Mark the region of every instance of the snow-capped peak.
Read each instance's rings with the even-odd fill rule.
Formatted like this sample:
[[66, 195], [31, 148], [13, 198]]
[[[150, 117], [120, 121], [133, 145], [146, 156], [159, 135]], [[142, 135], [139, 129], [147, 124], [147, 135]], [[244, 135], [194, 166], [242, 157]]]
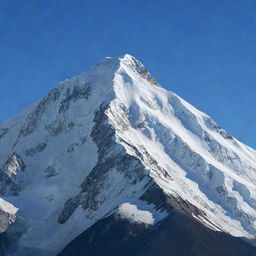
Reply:
[[[192, 106], [173, 93], [166, 90], [160, 86], [141, 63], [129, 54], [115, 58], [106, 58], [86, 72], [62, 82], [40, 101], [29, 107], [17, 117], [3, 124], [0, 128], [0, 166], [4, 166], [13, 155], [18, 156], [11, 166], [12, 178], [8, 185], [5, 178], [0, 179], [1, 198], [19, 208], [18, 215], [22, 221], [15, 223], [10, 236], [10, 244], [17, 248], [16, 255], [23, 255], [28, 252], [38, 255], [54, 255], [73, 239], [100, 219], [118, 209], [122, 216], [134, 216], [139, 220], [152, 223], [152, 217], [159, 216], [158, 222], [169, 213], [171, 206], [190, 215], [211, 229], [254, 240], [256, 231], [256, 152], [235, 139], [209, 117]], [[14, 227], [24, 230], [17, 241], [12, 240]], [[18, 189], [13, 194], [1, 187], [12, 187], [12, 184], [17, 184]], [[0, 178], [4, 176], [5, 168], [0, 169]], [[17, 162], [26, 167], [19, 171]], [[151, 205], [146, 209], [140, 209], [140, 205]], [[146, 211], [146, 220], [141, 217]]]

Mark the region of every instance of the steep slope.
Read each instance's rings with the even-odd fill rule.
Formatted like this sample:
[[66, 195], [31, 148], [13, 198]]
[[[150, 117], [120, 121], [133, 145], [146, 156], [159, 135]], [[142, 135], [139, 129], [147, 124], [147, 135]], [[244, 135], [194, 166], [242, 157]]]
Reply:
[[194, 219], [184, 214], [173, 211], [169, 216], [164, 219], [155, 226], [149, 226], [145, 224], [134, 222], [121, 218], [116, 214], [107, 217], [99, 221], [80, 235], [65, 248], [58, 256], [81, 256], [88, 255], [101, 256], [105, 255], [142, 256], [199, 256], [203, 255], [212, 256], [255, 256], [256, 248], [236, 237], [233, 237], [225, 233], [219, 233], [205, 227]]
[[[107, 58], [88, 71], [61, 83], [39, 102], [31, 106], [17, 117], [3, 124], [0, 128], [0, 191], [2, 199], [19, 209], [16, 215], [16, 222], [9, 227], [6, 233], [9, 247], [4, 250], [11, 255], [55, 255], [80, 234], [103, 218], [112, 214], [125, 203], [129, 202], [128, 206], [121, 208], [124, 215], [129, 217], [130, 222], [137, 221], [136, 216], [151, 225], [160, 223], [176, 209], [183, 214], [190, 216], [199, 223], [215, 232], [224, 232], [232, 236], [243, 237], [254, 243], [256, 238], [256, 152], [238, 141], [220, 127], [208, 116], [197, 110], [173, 93], [165, 90], [153, 79], [142, 64], [130, 55], [126, 55], [119, 58]], [[143, 216], [148, 216], [145, 220], [133, 210], [143, 211]]]

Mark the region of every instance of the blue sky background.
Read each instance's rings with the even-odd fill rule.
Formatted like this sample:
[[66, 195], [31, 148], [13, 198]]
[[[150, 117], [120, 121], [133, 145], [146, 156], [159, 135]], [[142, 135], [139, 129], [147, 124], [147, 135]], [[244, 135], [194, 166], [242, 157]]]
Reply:
[[173, 91], [192, 104], [209, 115], [229, 132], [242, 141], [256, 148], [256, 71], [256, 1], [242, 0], [140, 0], [7, 0], [0, 0], [0, 122], [10, 118], [18, 113], [25, 107], [43, 96], [60, 81], [83, 71], [95, 64], [105, 56], [118, 56], [128, 52], [138, 58], [149, 70], [153, 74], [163, 87]]

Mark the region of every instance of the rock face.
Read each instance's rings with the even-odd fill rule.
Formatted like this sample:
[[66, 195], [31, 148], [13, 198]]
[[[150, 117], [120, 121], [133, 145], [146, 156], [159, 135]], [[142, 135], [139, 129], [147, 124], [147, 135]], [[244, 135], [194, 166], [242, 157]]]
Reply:
[[14, 152], [14, 153], [10, 155], [5, 163], [0, 170], [0, 195], [5, 195], [10, 194], [17, 195], [19, 191], [21, 188], [23, 180], [22, 179], [22, 173], [25, 169], [25, 166], [21, 158]]
[[65, 248], [58, 256], [79, 256], [90, 255], [101, 256], [105, 255], [142, 256], [155, 256], [159, 255], [164, 256], [196, 256], [200, 255], [215, 256], [255, 256], [256, 249], [242, 240], [224, 233], [216, 232], [206, 228], [197, 222], [192, 218], [186, 215], [174, 211], [167, 217], [157, 225], [147, 227], [144, 223], [131, 222], [125, 219], [119, 219], [118, 216], [112, 215], [99, 221], [80, 235]]
[[256, 152], [238, 141], [220, 127], [208, 116], [193, 107], [173, 93], [167, 91], [160, 86], [140, 62], [128, 54], [118, 58], [106, 58], [88, 71], [61, 83], [40, 101], [32, 105], [17, 117], [3, 124], [0, 128], [0, 206], [0, 255], [30, 256], [81, 255], [164, 255], [183, 256], [188, 255], [231, 256], [256, 255], [255, 248], [251, 244], [256, 244]]

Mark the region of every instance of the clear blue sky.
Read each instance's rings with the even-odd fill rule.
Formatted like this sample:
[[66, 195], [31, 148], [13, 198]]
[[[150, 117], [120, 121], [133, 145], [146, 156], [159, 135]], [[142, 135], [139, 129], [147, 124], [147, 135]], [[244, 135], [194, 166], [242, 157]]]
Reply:
[[106, 56], [117, 56], [129, 53], [140, 59], [163, 87], [173, 91], [198, 108], [211, 116], [223, 127], [229, 132], [242, 141], [256, 148], [256, 1], [252, 0], [147, 0], [35, 0], [0, 0], [0, 119], [0, 123], [17, 114], [26, 106], [42, 97], [60, 81], [87, 69]]

